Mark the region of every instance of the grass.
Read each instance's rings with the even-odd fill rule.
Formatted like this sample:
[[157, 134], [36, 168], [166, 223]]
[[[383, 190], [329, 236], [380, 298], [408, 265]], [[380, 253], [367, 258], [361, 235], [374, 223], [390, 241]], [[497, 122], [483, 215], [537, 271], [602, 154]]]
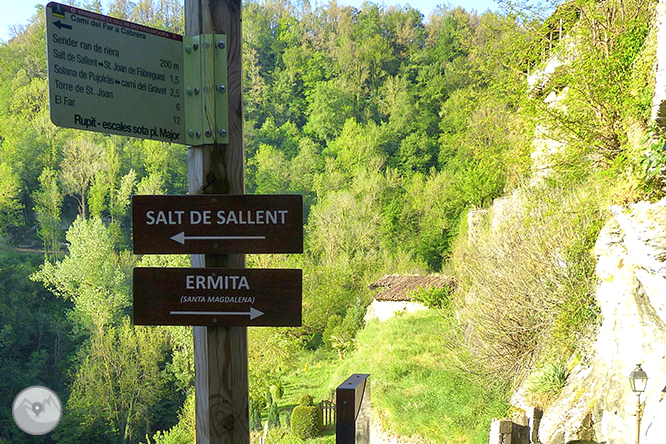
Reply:
[[559, 395], [567, 380], [569, 373], [564, 362], [556, 362], [554, 363], [545, 363], [528, 377], [525, 383], [528, 396], [534, 402], [541, 406], [542, 408], [546, 406]]
[[506, 412], [507, 405], [503, 397], [456, 368], [456, 351], [447, 346], [447, 330], [451, 328], [450, 320], [442, 316], [440, 311], [430, 310], [396, 317], [384, 323], [374, 320], [357, 337], [358, 350], [355, 354], [341, 364], [336, 379], [342, 380], [351, 373], [370, 373], [372, 385], [372, 404], [383, 413], [383, 425], [398, 435], [418, 435], [433, 441], [443, 443], [487, 443], [491, 418], [501, 416]]
[[[266, 438], [266, 444], [331, 444], [335, 443], [335, 430], [328, 430], [323, 437], [303, 441], [290, 433], [290, 429], [286, 425], [286, 417], [298, 403], [301, 396], [305, 394], [311, 395], [316, 403], [323, 399], [329, 399], [330, 395], [328, 389], [329, 383], [339, 361], [336, 352], [326, 352], [322, 350], [314, 352], [302, 350], [297, 358], [296, 370], [285, 376], [283, 380], [284, 396], [277, 401], [281, 414], [281, 421], [282, 427], [270, 430]], [[264, 431], [252, 434], [251, 443], [258, 443]], [[265, 414], [261, 421], [267, 420]]]
[[[456, 353], [447, 346], [446, 329], [450, 328], [449, 321], [436, 309], [402, 315], [385, 322], [373, 320], [356, 337], [356, 350], [343, 360], [338, 360], [334, 355], [321, 352], [302, 356], [297, 371], [285, 378], [285, 395], [280, 404], [289, 407], [295, 405], [302, 394], [309, 393], [317, 400], [327, 398], [341, 382], [354, 373], [369, 373], [371, 377], [371, 403], [384, 427], [397, 435], [417, 437], [426, 442], [451, 443], [487, 443], [491, 418], [505, 415], [507, 407], [504, 395], [475, 380], [455, 367]], [[311, 442], [333, 442], [331, 435]], [[273, 442], [290, 443], [286, 436]]]

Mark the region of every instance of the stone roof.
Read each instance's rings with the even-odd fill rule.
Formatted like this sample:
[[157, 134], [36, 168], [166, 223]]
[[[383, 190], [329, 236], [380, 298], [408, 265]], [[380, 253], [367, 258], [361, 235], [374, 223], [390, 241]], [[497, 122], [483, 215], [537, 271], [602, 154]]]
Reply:
[[386, 275], [368, 286], [370, 289], [385, 288], [374, 295], [374, 299], [378, 301], [411, 301], [411, 293], [418, 289], [441, 288], [454, 285], [454, 279], [452, 276], [438, 275], [420, 276], [416, 275], [409, 275], [405, 276], [397, 275]]

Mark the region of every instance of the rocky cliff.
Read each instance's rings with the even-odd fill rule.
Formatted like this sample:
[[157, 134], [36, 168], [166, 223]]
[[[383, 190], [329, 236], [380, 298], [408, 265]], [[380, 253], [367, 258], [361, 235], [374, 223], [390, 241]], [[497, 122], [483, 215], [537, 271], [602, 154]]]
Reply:
[[[630, 389], [628, 375], [639, 362], [649, 377], [647, 390], [640, 400], [646, 402], [641, 429], [641, 444], [663, 443], [666, 439], [666, 404], [662, 390], [666, 385], [666, 199], [655, 204], [640, 203], [624, 208], [612, 207], [613, 216], [603, 229], [595, 246], [595, 253], [598, 259], [596, 272], [600, 281], [596, 295], [603, 319], [589, 355], [574, 368], [559, 399], [545, 411], [539, 430], [539, 440], [546, 444], [585, 443], [599, 443], [616, 444], [634, 442], [636, 434], [636, 417], [637, 397]], [[521, 405], [519, 395], [513, 400]]]
[[[636, 419], [637, 397], [630, 389], [628, 375], [640, 362], [649, 378], [646, 392], [640, 397], [644, 407], [639, 440], [643, 444], [663, 444], [666, 440], [666, 304], [666, 199], [653, 204], [644, 202], [611, 209], [612, 216], [601, 232], [595, 246], [595, 254], [598, 260], [596, 271], [599, 282], [596, 292], [597, 303], [601, 310], [601, 323], [585, 357], [574, 367], [559, 398], [546, 409], [538, 431], [539, 441], [545, 444], [590, 443], [620, 444], [635, 442], [637, 429]], [[658, 120], [661, 106], [666, 100], [666, 0], [658, 3], [656, 18], [657, 54], [656, 78], [652, 117]], [[518, 391], [513, 400], [519, 407], [527, 407]]]

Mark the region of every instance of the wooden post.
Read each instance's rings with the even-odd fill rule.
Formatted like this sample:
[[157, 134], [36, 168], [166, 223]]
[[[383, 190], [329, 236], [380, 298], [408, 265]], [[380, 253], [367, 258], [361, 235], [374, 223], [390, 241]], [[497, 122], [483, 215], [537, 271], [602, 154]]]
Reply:
[[370, 397], [369, 374], [354, 374], [336, 388], [336, 444], [368, 444], [370, 440]]
[[[247, 327], [194, 327], [195, 380], [196, 400], [196, 443], [201, 444], [249, 444], [248, 374], [247, 363]], [[189, 194], [244, 194], [244, 164], [241, 71], [241, 0], [185, 0], [186, 34], [190, 36], [220, 34], [227, 34], [229, 114], [229, 144], [220, 144], [193, 146], [188, 149]], [[192, 255], [192, 267], [245, 268], [245, 254], [229, 254], [225, 255]], [[214, 92], [212, 59], [204, 55], [204, 95], [209, 98]], [[215, 132], [214, 106], [206, 106], [206, 119]], [[212, 52], [214, 48], [205, 48], [201, 50]]]
[[512, 440], [513, 424], [511, 420], [507, 419], [493, 419], [491, 423], [490, 431], [489, 444], [511, 444]]

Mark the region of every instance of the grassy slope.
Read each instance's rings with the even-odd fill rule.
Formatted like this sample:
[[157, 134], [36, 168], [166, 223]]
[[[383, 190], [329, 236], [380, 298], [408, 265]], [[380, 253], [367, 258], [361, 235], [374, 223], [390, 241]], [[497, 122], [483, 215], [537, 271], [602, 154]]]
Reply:
[[[286, 380], [286, 395], [280, 404], [292, 406], [301, 394], [310, 393], [317, 399], [323, 398], [352, 373], [370, 373], [372, 385], [372, 406], [379, 414], [383, 427], [398, 435], [419, 435], [435, 442], [446, 443], [487, 443], [490, 418], [501, 416], [505, 413], [507, 405], [500, 395], [494, 394], [491, 390], [469, 380], [461, 372], [454, 368], [452, 352], [446, 347], [445, 332], [449, 327], [448, 320], [435, 310], [399, 316], [386, 322], [372, 321], [357, 337], [356, 350], [343, 360], [331, 360], [331, 356], [304, 357], [299, 370]], [[323, 442], [331, 441], [329, 436]]]

